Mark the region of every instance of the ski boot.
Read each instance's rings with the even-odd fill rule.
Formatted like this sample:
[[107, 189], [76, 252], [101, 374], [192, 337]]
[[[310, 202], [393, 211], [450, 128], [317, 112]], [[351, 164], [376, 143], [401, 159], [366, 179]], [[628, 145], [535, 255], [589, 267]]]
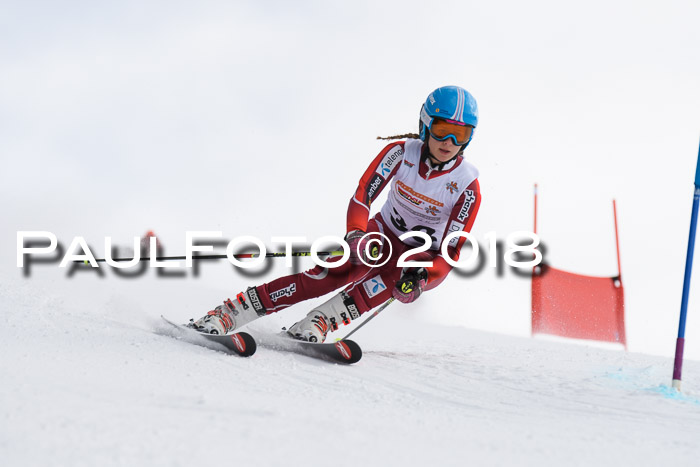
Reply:
[[323, 343], [326, 339], [327, 333], [337, 330], [340, 322], [345, 325], [350, 324], [351, 320], [360, 316], [360, 313], [352, 298], [348, 296], [345, 292], [342, 292], [314, 309], [304, 318], [300, 321], [296, 323], [287, 330], [287, 334], [295, 339], [311, 342]]
[[221, 305], [210, 311], [204, 316], [196, 321], [191, 319], [188, 326], [202, 333], [225, 335], [236, 330], [258, 318], [266, 315], [266, 310], [260, 302], [256, 288], [252, 287], [237, 295], [235, 300], [228, 299]]

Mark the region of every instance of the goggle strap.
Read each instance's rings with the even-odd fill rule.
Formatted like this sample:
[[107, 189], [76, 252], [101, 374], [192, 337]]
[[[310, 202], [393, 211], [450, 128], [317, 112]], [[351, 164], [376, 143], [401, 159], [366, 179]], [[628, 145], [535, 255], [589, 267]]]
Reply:
[[428, 115], [427, 111], [425, 110], [425, 106], [422, 106], [420, 116], [421, 120], [428, 130], [432, 125], [433, 119], [432, 117]]

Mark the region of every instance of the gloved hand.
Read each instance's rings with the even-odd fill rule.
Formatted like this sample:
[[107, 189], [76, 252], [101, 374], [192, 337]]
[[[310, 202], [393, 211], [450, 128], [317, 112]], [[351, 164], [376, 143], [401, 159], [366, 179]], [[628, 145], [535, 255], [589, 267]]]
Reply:
[[369, 255], [366, 251], [366, 246], [371, 237], [362, 238], [368, 233], [360, 230], [354, 230], [346, 234], [345, 239], [350, 248], [350, 263], [356, 265], [363, 264], [360, 258], [364, 260], [365, 263], [370, 264], [374, 263], [381, 253], [378, 245], [376, 242], [371, 243]]
[[396, 284], [392, 292], [393, 297], [403, 303], [410, 303], [416, 300], [421, 294], [427, 283], [428, 274], [426, 268], [410, 268], [405, 269], [400, 279]]

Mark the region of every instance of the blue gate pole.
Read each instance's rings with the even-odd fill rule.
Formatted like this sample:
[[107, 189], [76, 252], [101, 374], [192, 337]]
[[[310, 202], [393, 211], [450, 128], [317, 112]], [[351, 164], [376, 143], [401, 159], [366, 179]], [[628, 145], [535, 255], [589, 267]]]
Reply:
[[678, 334], [676, 345], [673, 374], [672, 387], [680, 391], [681, 387], [681, 380], [686, 320], [690, 283], [695, 242], [698, 213], [698, 209], [700, 202], [700, 149], [699, 147], [696, 169], [694, 195], [691, 216], [691, 221], [684, 280], [681, 305]]

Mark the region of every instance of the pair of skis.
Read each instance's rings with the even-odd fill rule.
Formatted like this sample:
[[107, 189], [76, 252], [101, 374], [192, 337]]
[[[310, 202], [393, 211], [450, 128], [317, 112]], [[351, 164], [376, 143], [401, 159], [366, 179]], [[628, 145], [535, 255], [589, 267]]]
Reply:
[[262, 347], [283, 351], [296, 353], [328, 361], [344, 364], [354, 364], [362, 358], [362, 350], [356, 342], [344, 339], [333, 343], [316, 343], [297, 340], [283, 335], [273, 336], [262, 336], [258, 340], [245, 331], [226, 335], [216, 335], [199, 332], [185, 325], [179, 325], [162, 316], [164, 321], [178, 330], [177, 334], [170, 334], [188, 342], [202, 345], [206, 342], [218, 344], [224, 347], [229, 353], [245, 357], [251, 356], [256, 352], [258, 344]]

